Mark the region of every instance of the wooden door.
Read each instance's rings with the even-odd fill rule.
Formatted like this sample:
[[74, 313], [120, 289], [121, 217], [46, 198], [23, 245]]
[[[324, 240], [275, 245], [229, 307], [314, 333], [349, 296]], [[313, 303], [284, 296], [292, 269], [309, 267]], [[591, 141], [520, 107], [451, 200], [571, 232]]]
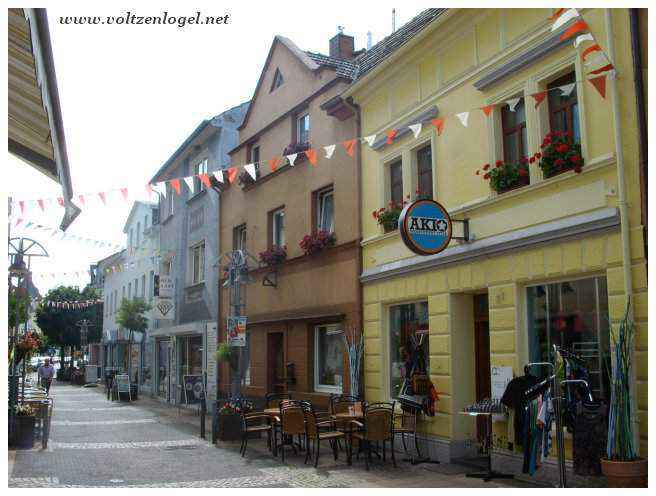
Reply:
[[[491, 397], [491, 378], [490, 355], [489, 317], [488, 304], [488, 294], [474, 295], [474, 321], [475, 353], [476, 402]], [[485, 425], [486, 419], [480, 416], [477, 420], [477, 437], [480, 439], [484, 435], [486, 427]]]
[[268, 392], [275, 393], [283, 393], [286, 391], [285, 374], [284, 334], [280, 332], [268, 333], [267, 342], [267, 386]]

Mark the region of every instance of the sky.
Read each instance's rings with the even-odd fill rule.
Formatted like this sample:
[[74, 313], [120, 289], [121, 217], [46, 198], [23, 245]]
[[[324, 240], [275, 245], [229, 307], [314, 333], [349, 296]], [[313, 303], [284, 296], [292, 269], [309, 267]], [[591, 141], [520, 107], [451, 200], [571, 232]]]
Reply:
[[[213, 2], [167, 6], [142, 3], [128, 8], [73, 2], [48, 6], [48, 16], [74, 194], [91, 193], [127, 186], [131, 201], [126, 203], [118, 193], [108, 198], [105, 207], [96, 195], [86, 202], [82, 212], [66, 232], [71, 235], [125, 245], [123, 227], [132, 201], [143, 196], [145, 184], [201, 121], [251, 98], [270, 46], [276, 33], [287, 36], [303, 49], [327, 53], [329, 40], [342, 25], [345, 33], [354, 36], [356, 49], [364, 48], [369, 30], [375, 43], [391, 32], [393, 3], [379, 2], [374, 6], [345, 2], [315, 3], [293, 2]], [[33, 279], [42, 294], [60, 284], [86, 285], [89, 265], [113, 253], [113, 249], [60, 238], [47, 232], [21, 228], [28, 222], [57, 227], [64, 213], [55, 202], [43, 212], [35, 205], [19, 216], [24, 220], [17, 226], [10, 222], [11, 236], [25, 236], [42, 242], [50, 257], [32, 260]], [[125, 16], [128, 11], [137, 16], [163, 15], [165, 11], [171, 16], [229, 16], [227, 25], [188, 25], [182, 28], [172, 25], [64, 25], [59, 19], [68, 16]], [[16, 201], [61, 196], [60, 186], [8, 153], [9, 180], [3, 187]], [[400, 26], [422, 10], [422, 5], [407, 1], [396, 9], [396, 26]]]

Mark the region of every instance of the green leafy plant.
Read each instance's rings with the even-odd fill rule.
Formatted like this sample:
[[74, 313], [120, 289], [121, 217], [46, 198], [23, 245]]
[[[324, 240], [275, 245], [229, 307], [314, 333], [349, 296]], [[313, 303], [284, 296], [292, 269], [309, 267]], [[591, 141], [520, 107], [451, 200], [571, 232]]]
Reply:
[[551, 177], [565, 171], [572, 170], [577, 173], [580, 173], [584, 164], [580, 144], [576, 143], [571, 143], [572, 133], [568, 132], [555, 131], [547, 134], [543, 140], [541, 147], [542, 151], [535, 154], [531, 160], [539, 160], [539, 165], [545, 178]]
[[224, 342], [219, 344], [215, 355], [216, 359], [219, 363], [227, 363], [233, 371], [236, 371], [238, 367], [238, 353], [232, 345], [231, 347], [228, 343]]
[[513, 164], [505, 162], [501, 160], [497, 160], [493, 168], [490, 164], [485, 164], [482, 168], [476, 171], [476, 175], [482, 175], [484, 180], [489, 181], [491, 187], [496, 193], [501, 193], [529, 184], [529, 168], [528, 170], [529, 159], [524, 157], [517, 163]]
[[407, 199], [401, 202], [396, 202], [390, 201], [387, 206], [374, 211], [372, 213], [373, 218], [377, 221], [379, 225], [382, 225], [386, 233], [396, 230], [398, 227], [398, 220], [404, 207], [408, 203]]

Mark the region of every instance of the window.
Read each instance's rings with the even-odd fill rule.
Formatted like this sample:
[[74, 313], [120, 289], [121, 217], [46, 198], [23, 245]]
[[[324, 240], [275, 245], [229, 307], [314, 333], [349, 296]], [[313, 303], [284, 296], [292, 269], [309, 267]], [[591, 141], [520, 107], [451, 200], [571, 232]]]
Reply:
[[198, 284], [204, 281], [205, 247], [205, 243], [202, 242], [190, 248], [190, 259], [191, 281], [192, 284]]
[[324, 325], [315, 327], [314, 363], [315, 391], [322, 392], [333, 392], [342, 393], [343, 369], [343, 345], [342, 331], [340, 327], [336, 325]]
[[502, 106], [501, 115], [503, 138], [503, 146], [504, 162], [512, 164], [518, 164], [520, 159], [528, 155], [528, 148], [526, 120], [525, 103], [523, 98], [516, 105], [513, 112], [507, 105]]
[[309, 143], [310, 123], [310, 117], [307, 113], [297, 118], [297, 143]]
[[174, 190], [171, 184], [167, 182], [166, 186], [167, 192], [166, 199], [167, 211], [167, 215], [169, 216], [173, 215], [174, 211], [174, 200], [173, 196], [174, 194]]
[[128, 242], [128, 248], [132, 248], [133, 244], [133, 230], [132, 227], [129, 231]]
[[397, 203], [402, 203], [403, 199], [403, 188], [402, 167], [402, 163], [401, 159], [400, 159], [389, 165], [390, 194], [390, 201]]
[[[114, 290], [113, 302], [112, 303], [113, 309], [113, 313], [116, 314], [117, 310], [118, 291], [119, 290]], [[123, 294], [124, 292], [124, 287], [123, 289]]]
[[149, 217], [147, 214], [144, 219], [144, 234], [146, 233], [148, 228]]
[[161, 271], [162, 275], [168, 276], [171, 275], [172, 264], [172, 260], [164, 260], [162, 263], [162, 269]]
[[135, 244], [137, 247], [140, 246], [141, 225], [141, 224], [139, 221], [137, 224], [136, 235], [136, 239]]
[[249, 149], [248, 157], [247, 159], [249, 163], [253, 163], [258, 164], [260, 161], [260, 146], [258, 145], [252, 145]]
[[141, 299], [142, 297], [145, 301], [146, 291], [146, 276], [144, 273], [141, 278]]
[[284, 209], [282, 208], [271, 213], [271, 236], [272, 246], [276, 246], [281, 247], [285, 245], [284, 215]]
[[149, 296], [148, 300], [152, 302], [154, 295], [154, 271], [150, 271], [149, 278]]
[[390, 398], [397, 398], [401, 391], [406, 378], [410, 377], [412, 364], [416, 362], [416, 366], [422, 371], [429, 373], [429, 338], [428, 301], [398, 305], [390, 307], [389, 347], [390, 365]]
[[284, 83], [284, 80], [282, 75], [279, 69], [276, 69], [271, 87], [270, 92], [272, 92], [279, 87]]
[[126, 290], [125, 286], [122, 286], [122, 298], [121, 302], [125, 299], [126, 291]]
[[135, 278], [134, 285], [134, 297], [135, 299], [138, 298], [139, 288], [138, 283], [139, 285], [139, 278]]
[[432, 150], [430, 144], [416, 151], [417, 167], [417, 181], [418, 197], [432, 199], [433, 197], [433, 184], [432, 161]]
[[205, 159], [195, 164], [193, 168], [194, 179], [194, 192], [197, 193], [205, 189], [205, 186], [198, 176], [196, 175], [201, 174], [207, 174], [208, 170], [208, 161], [209, 160]]
[[246, 224], [241, 224], [233, 229], [233, 250], [246, 250], [246, 235], [247, 233], [246, 228]]
[[317, 217], [316, 222], [317, 230], [329, 232], [334, 232], [334, 194], [332, 186], [331, 188], [320, 191], [317, 193], [316, 198], [317, 203], [316, 206]]
[[548, 85], [549, 90], [558, 87], [574, 83], [574, 88], [568, 96], [563, 95], [561, 91], [549, 91], [549, 118], [551, 131], [560, 131], [568, 133], [572, 133], [571, 141], [574, 143], [580, 143], [580, 131], [576, 82], [576, 75], [574, 71], [559, 78]]
[[607, 370], [611, 363], [604, 363], [608, 360], [610, 333], [609, 329], [607, 285], [605, 277], [590, 278], [527, 287], [529, 357], [531, 362], [552, 361], [552, 347], [555, 345], [570, 352], [578, 353], [583, 359], [589, 374], [588, 381], [595, 397], [609, 399]]
[[132, 298], [132, 282], [128, 283], [128, 300], [131, 300]]

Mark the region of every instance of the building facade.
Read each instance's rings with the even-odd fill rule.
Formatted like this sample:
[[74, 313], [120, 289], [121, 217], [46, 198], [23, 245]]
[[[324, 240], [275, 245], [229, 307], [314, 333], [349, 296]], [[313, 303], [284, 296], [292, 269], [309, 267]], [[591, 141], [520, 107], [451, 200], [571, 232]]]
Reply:
[[[361, 63], [357, 79], [341, 97], [352, 98], [361, 110], [362, 136], [383, 136], [370, 145], [362, 143], [362, 271], [365, 347], [364, 378], [367, 401], [398, 399], [403, 358], [400, 350], [415, 330], [428, 329], [428, 342], [424, 349], [431, 379], [440, 394], [436, 416], [421, 418], [422, 441], [436, 459], [453, 459], [467, 454], [477, 431], [473, 418], [458, 413], [462, 408], [491, 394], [491, 367], [510, 367], [514, 376], [524, 375], [524, 364], [551, 359], [548, 351], [554, 344], [587, 357], [592, 388], [596, 396], [608, 399], [608, 380], [603, 361], [609, 350], [610, 330], [623, 317], [629, 294], [637, 327], [634, 364], [641, 455], [647, 455], [647, 285], [644, 228], [641, 218], [641, 178], [634, 78], [632, 55], [629, 13], [627, 9], [584, 9], [580, 11], [598, 43], [614, 64], [619, 77], [614, 81], [607, 77], [605, 98], [588, 80], [590, 68], [581, 60], [586, 44], [575, 48], [572, 40], [559, 40], [572, 21], [553, 33], [550, 9], [429, 9], [389, 38], [404, 39], [372, 68]], [[469, 242], [452, 240], [447, 249], [433, 256], [417, 256], [405, 247], [397, 230], [386, 231], [371, 214], [392, 202], [416, 199], [418, 195], [438, 200], [455, 220], [469, 219]], [[517, 189], [495, 193], [484, 176], [497, 161], [518, 162], [537, 153], [549, 131], [562, 131], [572, 147], [581, 146], [581, 171], [570, 170], [547, 177], [536, 162], [528, 164], [528, 176]], [[521, 470], [521, 459], [505, 421], [494, 422], [494, 463]], [[424, 123], [416, 137], [407, 128], [415, 123]], [[406, 129], [391, 140], [384, 138], [393, 129]], [[566, 434], [567, 456], [571, 457], [571, 435]], [[541, 102], [532, 96], [546, 91]]]
[[[152, 390], [154, 395], [167, 402], [179, 404], [185, 402], [182, 385], [184, 375], [205, 375], [208, 397], [214, 397], [216, 381], [215, 354], [218, 301], [218, 270], [216, 265], [219, 255], [218, 223], [219, 209], [218, 195], [204, 184], [197, 176], [191, 182], [180, 181], [182, 190], [178, 193], [168, 184], [165, 194], [160, 196], [160, 248], [162, 255], [157, 271], [159, 277], [170, 277], [174, 288], [174, 309], [170, 319], [156, 319], [155, 328], [149, 335], [146, 345], [147, 355], [151, 357], [153, 370], [158, 371], [153, 376]], [[200, 174], [208, 174], [228, 167], [230, 158], [227, 152], [238, 143], [237, 128], [241, 123], [248, 104], [243, 104], [201, 123], [152, 178], [151, 183]]]
[[[353, 110], [333, 100], [350, 82], [354, 52], [353, 38], [340, 33], [331, 40], [329, 56], [303, 51], [289, 39], [277, 35], [273, 41], [250, 106], [239, 132], [239, 145], [230, 152], [233, 165], [255, 164], [257, 180], [253, 181], [246, 171], [221, 193], [220, 239], [221, 253], [237, 250], [249, 253], [249, 283], [242, 286], [244, 305], [239, 311], [247, 320], [241, 395], [260, 398], [269, 392], [290, 392], [293, 396], [326, 405], [330, 394], [350, 392], [342, 339], [344, 328], [353, 326], [360, 330], [359, 255], [358, 185], [355, 155], [346, 153], [340, 144], [358, 134]], [[220, 342], [227, 341], [226, 319], [238, 310], [230, 305], [230, 290], [222, 273], [220, 315]], [[307, 254], [299, 244], [305, 236], [315, 236], [322, 231], [335, 239], [332, 245], [315, 254]], [[269, 266], [259, 263], [259, 253], [284, 252], [282, 263]], [[220, 378], [221, 392], [228, 396], [233, 377], [228, 365], [223, 365]], [[331, 161], [327, 160], [323, 145], [338, 144]], [[304, 153], [313, 149], [316, 154], [313, 161]]]

